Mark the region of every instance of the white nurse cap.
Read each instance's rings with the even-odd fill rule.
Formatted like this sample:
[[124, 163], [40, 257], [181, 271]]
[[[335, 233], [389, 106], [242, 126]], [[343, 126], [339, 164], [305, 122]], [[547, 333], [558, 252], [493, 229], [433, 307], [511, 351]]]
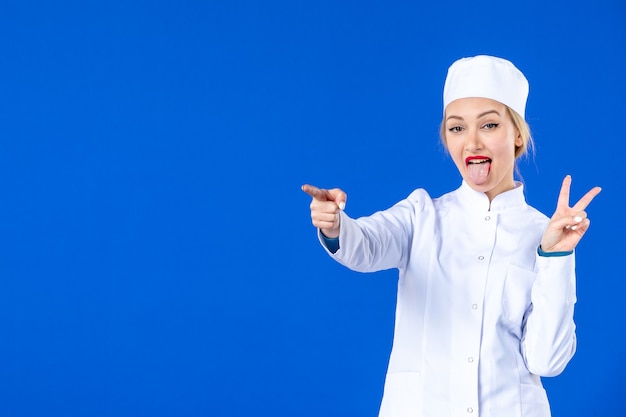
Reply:
[[527, 79], [510, 61], [500, 58], [484, 55], [460, 59], [453, 63], [448, 70], [443, 92], [444, 110], [452, 101], [463, 98], [476, 97], [493, 99], [508, 106], [524, 118], [526, 101], [528, 96], [529, 86]]

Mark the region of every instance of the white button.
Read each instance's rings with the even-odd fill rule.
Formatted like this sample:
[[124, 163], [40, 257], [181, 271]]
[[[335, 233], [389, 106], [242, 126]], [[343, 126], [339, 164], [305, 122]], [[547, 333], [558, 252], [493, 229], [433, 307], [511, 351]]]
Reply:
[[478, 306], [477, 304], [473, 304], [472, 307], [473, 310], [477, 310]]
[[487, 221], [488, 221], [492, 218], [490, 216], [486, 216], [485, 219]]
[[468, 357], [467, 361], [469, 362], [467, 363], [473, 363], [474, 360], [473, 357]]
[[480, 260], [484, 260], [484, 257], [482, 256], [478, 256], [479, 261]]
[[467, 407], [467, 412], [469, 413], [473, 413], [474, 409], [473, 411], [473, 408], [469, 407], [468, 409]]

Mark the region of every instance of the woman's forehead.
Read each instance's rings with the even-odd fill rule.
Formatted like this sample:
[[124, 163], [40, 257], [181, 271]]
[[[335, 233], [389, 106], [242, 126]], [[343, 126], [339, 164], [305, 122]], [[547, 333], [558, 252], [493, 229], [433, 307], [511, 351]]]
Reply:
[[445, 114], [446, 119], [451, 118], [459, 118], [464, 119], [479, 118], [489, 114], [496, 114], [500, 116], [504, 116], [506, 112], [506, 106], [498, 101], [491, 99], [479, 97], [469, 97], [455, 100], [446, 107]]

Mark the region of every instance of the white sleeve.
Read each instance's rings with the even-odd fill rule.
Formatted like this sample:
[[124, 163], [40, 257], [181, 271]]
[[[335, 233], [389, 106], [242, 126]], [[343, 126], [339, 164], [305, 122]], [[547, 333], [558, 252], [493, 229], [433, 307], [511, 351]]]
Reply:
[[532, 288], [531, 295], [532, 307], [529, 312], [525, 325], [522, 341], [522, 351], [527, 367], [531, 373], [542, 376], [556, 376], [562, 372], [576, 350], [576, 341], [574, 317], [574, 308], [576, 297], [575, 256], [571, 255], [556, 257], [545, 257], [537, 255], [538, 274]]
[[340, 249], [333, 254], [322, 244], [329, 254], [341, 264], [353, 270], [363, 272], [371, 272], [394, 268], [400, 268], [406, 263], [413, 233], [416, 212], [423, 209], [426, 192], [422, 190], [416, 190], [406, 199], [401, 201], [389, 209], [378, 212], [370, 216], [357, 219], [353, 219], [341, 212], [339, 243]]

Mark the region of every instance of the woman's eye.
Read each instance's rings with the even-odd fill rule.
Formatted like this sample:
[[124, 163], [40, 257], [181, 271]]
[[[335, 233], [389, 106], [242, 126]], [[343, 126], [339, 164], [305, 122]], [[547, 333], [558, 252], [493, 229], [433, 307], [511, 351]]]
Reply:
[[483, 128], [488, 129], [493, 129], [497, 127], [498, 127], [499, 124], [497, 123], [488, 123], [484, 125]]
[[459, 126], [454, 126], [448, 129], [448, 130], [453, 133], [457, 133], [461, 131], [463, 129]]

